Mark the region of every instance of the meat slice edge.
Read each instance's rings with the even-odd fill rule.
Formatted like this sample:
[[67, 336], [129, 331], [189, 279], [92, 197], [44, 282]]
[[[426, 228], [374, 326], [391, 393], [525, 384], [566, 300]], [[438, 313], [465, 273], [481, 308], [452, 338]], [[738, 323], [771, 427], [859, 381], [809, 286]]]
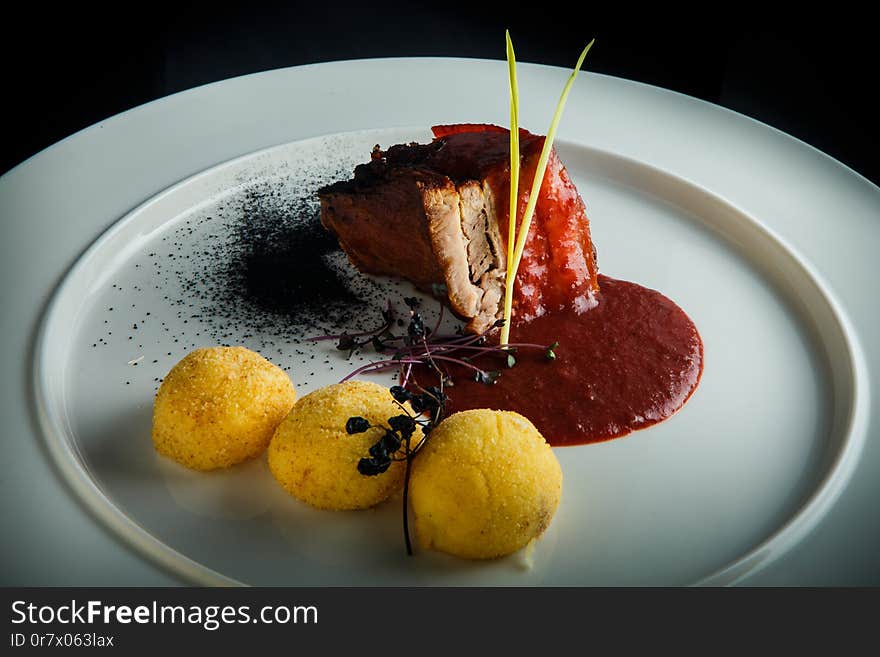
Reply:
[[467, 328], [472, 332], [481, 333], [491, 328], [492, 324], [502, 316], [502, 303], [506, 270], [506, 253], [499, 226], [499, 216], [496, 210], [495, 195], [488, 181], [469, 181], [458, 185], [461, 211], [462, 231], [467, 247], [467, 254], [470, 282], [480, 290], [480, 301]]
[[[469, 124], [460, 126], [434, 126], [435, 140], [428, 144], [396, 144], [383, 151], [376, 145], [369, 162], [356, 167], [354, 180], [342, 181], [319, 190], [323, 224], [334, 232], [353, 264], [366, 273], [393, 275], [408, 279], [421, 288], [435, 290], [435, 284], [444, 283], [451, 309], [467, 323], [467, 330], [478, 333], [489, 330], [502, 313], [506, 267], [507, 206], [509, 177], [509, 141], [504, 128]], [[596, 259], [584, 203], [553, 150], [539, 194], [535, 217], [525, 244], [513, 294], [513, 317], [525, 323], [548, 311], [569, 306], [582, 313], [596, 304], [598, 289]], [[519, 214], [523, 212], [529, 194], [528, 183], [538, 159], [544, 138], [521, 130], [521, 166]]]
[[444, 282], [444, 273], [434, 252], [425, 212], [424, 195], [429, 191], [435, 194], [455, 194], [454, 185], [446, 177], [407, 170], [387, 171], [378, 182], [365, 182], [358, 178], [333, 184], [318, 191], [321, 207], [320, 220], [323, 226], [335, 235], [352, 264], [363, 273], [403, 277], [424, 288], [430, 288], [432, 284]]
[[423, 289], [431, 289], [434, 284], [445, 285], [450, 306], [454, 313], [467, 322], [467, 331], [479, 333], [489, 330], [501, 314], [505, 272], [504, 267], [505, 258], [493, 193], [486, 182], [468, 181], [455, 185], [448, 177], [411, 170], [386, 171], [380, 179], [371, 179], [369, 183], [358, 185], [357, 180], [334, 184], [319, 191], [322, 225], [335, 234], [351, 263], [363, 273], [404, 277]]

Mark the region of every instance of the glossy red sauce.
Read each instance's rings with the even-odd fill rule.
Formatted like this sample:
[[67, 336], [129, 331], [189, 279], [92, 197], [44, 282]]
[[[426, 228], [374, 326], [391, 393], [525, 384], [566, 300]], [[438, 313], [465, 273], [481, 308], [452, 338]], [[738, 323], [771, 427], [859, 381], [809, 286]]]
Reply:
[[[502, 375], [493, 386], [475, 382], [470, 371], [455, 365], [449, 371], [456, 384], [447, 390], [449, 397], [448, 413], [475, 408], [513, 410], [529, 418], [552, 446], [599, 442], [624, 435], [666, 419], [683, 406], [698, 385], [703, 365], [703, 347], [698, 331], [689, 317], [673, 302], [656, 291], [632, 283], [601, 276], [597, 307], [582, 314], [570, 309], [550, 312], [529, 322], [513, 325], [510, 342], [546, 345], [559, 341], [555, 360], [547, 360], [542, 350], [519, 349], [515, 366], [509, 369], [494, 355], [484, 356], [473, 363], [487, 369], [502, 369]], [[436, 385], [436, 374], [421, 367], [415, 378], [423, 385]]]
[[[664, 420], [681, 408], [696, 388], [703, 369], [703, 346], [696, 327], [682, 310], [664, 295], [639, 285], [598, 275], [585, 205], [557, 155], [552, 150], [515, 283], [511, 343], [558, 344], [555, 361], [546, 359], [544, 349], [518, 349], [515, 366], [507, 369], [505, 357], [495, 354], [480, 356], [472, 362], [485, 370], [499, 370], [503, 373], [494, 385], [475, 382], [472, 370], [455, 365], [447, 370], [456, 385], [447, 389], [449, 413], [474, 408], [511, 409], [529, 418], [552, 445], [582, 444], [608, 440]], [[509, 201], [509, 132], [500, 126], [467, 124], [434, 127], [435, 142], [426, 148], [423, 164], [456, 180], [486, 180], [493, 191], [503, 242], [507, 243]], [[521, 168], [518, 217], [522, 218], [545, 137], [520, 131]], [[438, 379], [434, 371], [422, 367], [413, 374], [422, 386], [435, 385]]]
[[[529, 321], [546, 313], [570, 309], [583, 312], [594, 306], [598, 274], [585, 205], [554, 149], [551, 153], [539, 193], [534, 215], [525, 245], [514, 288], [514, 315], [521, 321]], [[430, 164], [456, 180], [486, 179], [495, 193], [502, 240], [506, 244], [508, 236], [510, 168], [509, 163], [509, 133], [507, 129], [491, 125], [465, 124], [433, 127], [434, 135], [446, 143], [429, 157]], [[520, 130], [521, 165], [518, 202], [518, 225], [524, 215], [541, 150], [544, 143], [544, 137]]]

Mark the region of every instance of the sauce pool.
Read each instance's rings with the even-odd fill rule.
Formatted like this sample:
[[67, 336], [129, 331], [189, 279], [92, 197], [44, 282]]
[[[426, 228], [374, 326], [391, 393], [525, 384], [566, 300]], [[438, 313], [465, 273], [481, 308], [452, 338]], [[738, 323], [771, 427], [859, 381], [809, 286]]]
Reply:
[[[636, 284], [599, 275], [598, 306], [580, 314], [570, 309], [555, 311], [511, 328], [511, 343], [559, 344], [555, 360], [548, 360], [541, 349], [518, 349], [514, 368], [507, 368], [501, 357], [490, 354], [473, 363], [483, 368], [503, 371], [494, 385], [477, 383], [466, 368], [454, 365], [449, 371], [455, 386], [446, 389], [448, 396], [447, 414], [476, 407], [515, 411], [529, 418], [550, 444], [556, 446], [592, 443], [608, 440], [657, 423], [671, 416], [685, 404], [699, 383], [703, 366], [703, 344], [694, 323], [674, 302], [658, 292]], [[425, 368], [417, 368], [416, 380], [421, 386], [436, 385], [436, 374]]]

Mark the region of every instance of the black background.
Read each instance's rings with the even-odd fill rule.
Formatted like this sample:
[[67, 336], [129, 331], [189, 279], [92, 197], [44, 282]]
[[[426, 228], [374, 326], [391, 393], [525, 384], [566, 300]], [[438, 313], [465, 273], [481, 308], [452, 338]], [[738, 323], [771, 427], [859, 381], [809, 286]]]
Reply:
[[2, 42], [6, 96], [3, 106], [6, 130], [0, 167], [2, 173], [56, 141], [109, 116], [151, 100], [198, 85], [261, 70], [338, 59], [415, 55], [504, 58], [503, 29], [511, 28], [519, 60], [571, 67], [584, 43], [594, 35], [598, 42], [587, 60], [586, 69], [661, 86], [726, 106], [783, 130], [832, 155], [876, 183], [880, 181], [880, 158], [876, 156], [878, 106], [872, 95], [878, 79], [874, 21], [844, 6], [818, 10], [802, 7], [784, 11], [733, 3], [708, 5], [698, 10], [644, 9], [634, 4], [616, 12], [598, 11], [589, 3], [574, 5], [533, 2], [529, 11], [490, 3], [422, 6], [411, 3], [261, 3], [240, 3], [228, 9], [218, 4], [177, 7], [160, 3], [117, 4], [108, 9], [74, 4], [55, 10], [35, 3], [8, 24]]
[[[0, 651], [10, 644], [13, 633], [22, 633], [28, 641], [35, 635], [94, 632], [115, 637], [110, 654], [281, 654], [285, 655], [390, 654], [430, 654], [504, 655], [569, 653], [578, 654], [596, 650], [630, 655], [651, 652], [704, 655], [708, 645], [723, 642], [726, 652], [750, 654], [776, 639], [784, 640], [784, 654], [845, 654], [875, 643], [876, 589], [790, 589], [576, 588], [268, 588], [256, 589], [149, 588], [131, 590], [66, 588], [0, 589], [0, 635]], [[249, 605], [253, 614], [264, 605], [315, 605], [318, 609], [318, 624], [232, 624], [209, 632], [196, 624], [31, 624], [14, 624], [13, 601], [57, 608], [74, 600], [81, 606], [94, 599], [108, 605], [127, 605], [196, 605], [204, 611], [208, 605]], [[27, 654], [28, 647], [5, 649], [4, 655]], [[67, 654], [64, 648], [49, 654]]]

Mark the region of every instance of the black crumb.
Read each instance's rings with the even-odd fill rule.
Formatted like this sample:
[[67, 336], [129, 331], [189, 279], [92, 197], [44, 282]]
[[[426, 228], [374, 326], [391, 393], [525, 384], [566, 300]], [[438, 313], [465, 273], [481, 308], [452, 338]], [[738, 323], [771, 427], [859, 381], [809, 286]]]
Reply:
[[[279, 342], [295, 341], [309, 335], [357, 328], [362, 318], [372, 321], [387, 296], [377, 283], [353, 270], [340, 250], [336, 238], [320, 225], [317, 188], [350, 175], [350, 169], [333, 168], [310, 173], [294, 183], [286, 178], [264, 179], [233, 196], [223, 210], [197, 221], [185, 223], [176, 229], [166, 258], [156, 260], [156, 277], [178, 285], [177, 298], [169, 297], [184, 325], [194, 318], [214, 343], [228, 343], [230, 336], [257, 342], [260, 349], [277, 346]], [[209, 231], [199, 227], [210, 224]]]
[[[185, 346], [245, 344], [264, 353], [276, 351], [280, 360], [287, 360], [292, 353], [307, 355], [294, 347], [309, 336], [371, 330], [390, 296], [387, 285], [359, 273], [348, 261], [334, 236], [320, 225], [317, 189], [330, 183], [351, 177], [353, 164], [340, 159], [335, 162], [314, 164], [311, 171], [274, 171], [241, 181], [240, 187], [230, 191], [224, 202], [171, 228], [133, 267], [139, 269], [138, 276], [147, 276], [162, 306], [128, 319], [131, 332], [144, 328], [153, 311], [157, 314], [165, 338], [157, 342], [156, 352], [171, 356]], [[143, 288], [134, 285], [127, 292], [122, 312], [135, 307]], [[308, 367], [322, 361], [325, 369], [331, 361], [309, 354]], [[109, 344], [102, 337], [92, 344]], [[123, 291], [119, 284], [113, 283], [113, 289]], [[107, 313], [121, 308], [110, 306]]]

